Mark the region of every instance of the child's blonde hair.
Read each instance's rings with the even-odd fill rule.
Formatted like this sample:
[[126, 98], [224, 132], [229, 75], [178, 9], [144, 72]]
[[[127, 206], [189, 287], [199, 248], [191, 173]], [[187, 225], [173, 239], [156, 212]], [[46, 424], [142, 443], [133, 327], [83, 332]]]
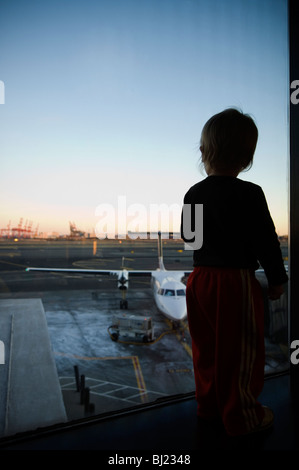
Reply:
[[243, 171], [250, 168], [252, 165], [258, 137], [258, 130], [252, 118], [248, 115], [234, 108], [229, 108], [211, 117], [204, 126], [201, 134], [200, 149], [202, 153], [202, 162], [214, 170], [232, 170]]

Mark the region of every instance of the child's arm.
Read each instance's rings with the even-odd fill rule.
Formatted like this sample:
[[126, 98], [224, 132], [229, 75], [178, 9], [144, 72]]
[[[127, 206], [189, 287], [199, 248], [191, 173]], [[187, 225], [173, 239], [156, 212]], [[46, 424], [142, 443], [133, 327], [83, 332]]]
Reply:
[[258, 202], [255, 207], [256, 225], [259, 229], [258, 236], [254, 237], [257, 257], [261, 265], [264, 269], [269, 285], [269, 296], [271, 299], [270, 295], [277, 299], [283, 294], [283, 284], [289, 280], [284, 265], [280, 245], [273, 221], [270, 214], [264, 193], [260, 187]]

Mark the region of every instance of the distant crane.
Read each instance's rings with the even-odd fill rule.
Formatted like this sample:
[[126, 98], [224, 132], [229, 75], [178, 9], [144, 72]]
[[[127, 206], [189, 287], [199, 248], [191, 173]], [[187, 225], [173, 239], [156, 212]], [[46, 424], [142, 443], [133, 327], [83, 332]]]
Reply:
[[20, 238], [22, 233], [22, 230], [23, 218], [20, 218], [20, 219], [19, 223], [17, 227], [13, 227], [11, 233], [13, 238]]
[[32, 226], [33, 222], [31, 221], [30, 220], [28, 224], [28, 220], [26, 220], [25, 225], [22, 231], [22, 234], [23, 238], [30, 238], [32, 229]]
[[84, 237], [85, 234], [86, 233], [77, 229], [75, 223], [73, 222], [69, 222], [70, 226], [70, 237], [73, 238], [79, 238]]
[[11, 222], [10, 220], [8, 225], [6, 229], [1, 229], [0, 231], [1, 237], [14, 238], [31, 238], [32, 236], [32, 228], [33, 222], [31, 221], [26, 220], [24, 227], [23, 224], [23, 218], [20, 218], [19, 224], [16, 226], [11, 228]]
[[10, 231], [11, 221], [9, 221], [9, 222], [6, 229], [1, 229], [1, 238], [9, 238], [10, 236]]
[[39, 223], [36, 227], [33, 237], [36, 238], [38, 235]]

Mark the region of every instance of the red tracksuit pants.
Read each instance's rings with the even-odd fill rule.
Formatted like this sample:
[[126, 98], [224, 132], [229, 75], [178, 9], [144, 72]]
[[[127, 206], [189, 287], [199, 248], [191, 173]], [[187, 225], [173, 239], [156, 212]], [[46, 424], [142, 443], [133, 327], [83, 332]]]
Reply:
[[193, 270], [188, 279], [186, 295], [189, 327], [192, 340], [192, 347], [198, 415], [204, 418], [221, 418], [228, 435], [239, 435], [248, 433], [262, 421], [264, 414], [263, 408], [257, 399], [263, 388], [265, 355], [264, 346], [264, 304], [261, 286], [255, 277], [254, 272], [244, 269], [235, 269], [198, 267]]

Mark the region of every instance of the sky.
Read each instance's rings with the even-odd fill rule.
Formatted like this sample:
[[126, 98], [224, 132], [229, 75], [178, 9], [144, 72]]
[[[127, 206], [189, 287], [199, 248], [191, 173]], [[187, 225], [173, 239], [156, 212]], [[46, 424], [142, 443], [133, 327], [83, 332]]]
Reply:
[[69, 233], [69, 221], [74, 222], [78, 228], [89, 233], [105, 224], [103, 214], [112, 214], [121, 226], [134, 231], [144, 229], [137, 215], [149, 217], [152, 230], [166, 228], [154, 225], [151, 209], [159, 211], [163, 207], [175, 214], [172, 230], [179, 230], [179, 212], [189, 186], [207, 177], [198, 167], [200, 134], [204, 123], [214, 114], [232, 106], [239, 108], [253, 117], [259, 129], [259, 138], [253, 168], [238, 177], [262, 185], [278, 234], [283, 235], [288, 232], [288, 78], [287, 0], [14, 0], [0, 0], [0, 81], [3, 85], [4, 99], [0, 105], [0, 230], [8, 225], [17, 226], [21, 218], [42, 232]]

